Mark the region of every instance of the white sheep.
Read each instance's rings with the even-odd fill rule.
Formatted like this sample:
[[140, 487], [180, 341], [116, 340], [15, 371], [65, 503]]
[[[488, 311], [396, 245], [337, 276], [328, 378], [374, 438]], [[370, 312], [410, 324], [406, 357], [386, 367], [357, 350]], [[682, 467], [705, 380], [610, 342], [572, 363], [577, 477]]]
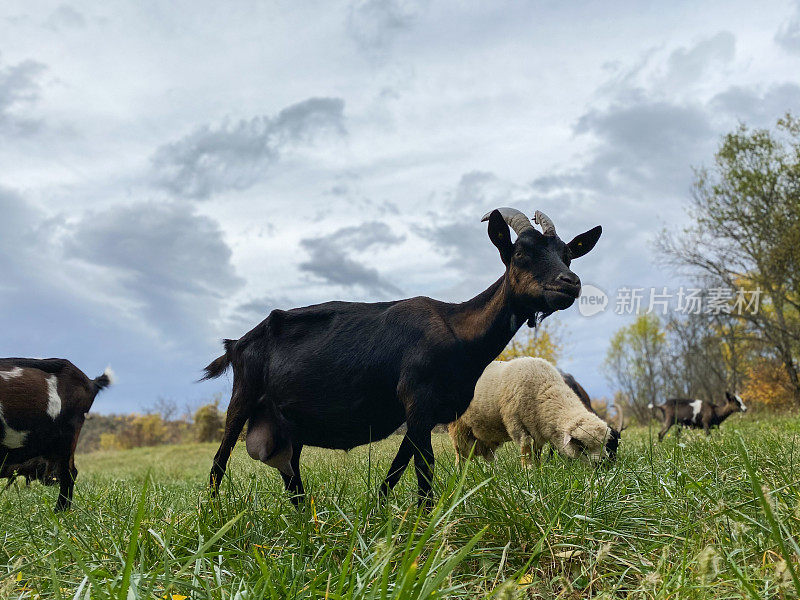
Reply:
[[605, 444], [611, 433], [609, 426], [601, 419], [587, 410], [556, 368], [542, 358], [523, 357], [506, 362], [493, 362], [486, 368], [476, 384], [473, 400], [465, 413], [447, 427], [457, 455], [457, 461], [468, 457], [471, 451], [490, 461], [494, 459], [494, 452], [503, 443], [512, 440], [521, 448], [523, 465], [530, 464], [531, 446], [538, 462], [542, 448], [548, 441], [561, 454], [570, 458], [582, 458], [596, 463], [605, 458]]

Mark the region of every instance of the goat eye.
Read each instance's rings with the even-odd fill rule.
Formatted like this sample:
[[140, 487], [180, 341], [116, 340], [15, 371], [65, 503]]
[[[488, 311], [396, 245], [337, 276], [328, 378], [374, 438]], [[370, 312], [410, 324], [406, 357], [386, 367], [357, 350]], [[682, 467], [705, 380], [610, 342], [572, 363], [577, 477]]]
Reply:
[[524, 253], [520, 250], [517, 250], [514, 255], [514, 257], [516, 260], [520, 260], [524, 257]]

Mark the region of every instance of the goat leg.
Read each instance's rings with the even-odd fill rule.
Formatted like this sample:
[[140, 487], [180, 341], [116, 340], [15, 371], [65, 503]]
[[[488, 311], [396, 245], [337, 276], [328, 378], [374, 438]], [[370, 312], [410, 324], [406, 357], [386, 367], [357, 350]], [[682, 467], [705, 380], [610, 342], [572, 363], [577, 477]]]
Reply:
[[422, 507], [429, 508], [433, 506], [432, 486], [434, 467], [434, 455], [432, 447], [431, 434], [431, 429], [420, 431], [413, 431], [411, 439], [413, 450], [414, 461], [418, 484], [418, 505]]
[[74, 477], [70, 462], [70, 458], [66, 457], [65, 459], [61, 459], [58, 466], [59, 492], [58, 498], [55, 509], [56, 512], [67, 511], [71, 505], [74, 487]]
[[240, 394], [233, 393], [226, 417], [225, 429], [222, 441], [214, 458], [210, 476], [210, 487], [212, 496], [215, 496], [218, 492], [221, 481], [224, 476], [231, 453], [237, 442], [240, 434], [248, 418], [248, 413], [245, 408], [244, 403], [240, 401]]
[[290, 500], [297, 508], [305, 499], [305, 492], [299, 469], [300, 466], [299, 461], [303, 445], [295, 442], [292, 446], [291, 466], [293, 472], [291, 475], [281, 472], [286, 490], [291, 493]]
[[413, 445], [407, 432], [403, 439], [396, 455], [392, 463], [385, 479], [380, 488], [379, 493], [380, 497], [386, 497], [395, 486], [401, 477], [413, 455]]

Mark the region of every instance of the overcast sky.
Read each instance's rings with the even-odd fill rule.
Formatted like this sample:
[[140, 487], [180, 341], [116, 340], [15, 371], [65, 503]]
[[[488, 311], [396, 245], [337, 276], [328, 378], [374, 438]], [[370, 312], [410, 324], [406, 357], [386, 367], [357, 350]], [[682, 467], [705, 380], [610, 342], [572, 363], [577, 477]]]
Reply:
[[[66, 356], [93, 378], [111, 363], [120, 383], [97, 399], [96, 411], [141, 411], [161, 396], [185, 404], [231, 388], [229, 379], [195, 385], [202, 367], [221, 353], [220, 337], [238, 338], [276, 308], [288, 308], [334, 299], [369, 301], [423, 295], [451, 301], [466, 300], [495, 281], [503, 268], [479, 217], [499, 205], [547, 212], [565, 239], [601, 223], [605, 233], [592, 253], [572, 264], [583, 281], [612, 292], [621, 286], [679, 285], [679, 279], [653, 262], [652, 238], [662, 227], [681, 227], [692, 178], [692, 167], [710, 163], [721, 135], [741, 122], [764, 127], [789, 110], [800, 114], [800, 4], [789, 2], [437, 2], [390, 0], [296, 2], [113, 1], [57, 3], [5, 0], [0, 6], [0, 216], [0, 356]], [[564, 365], [596, 396], [611, 393], [601, 368], [610, 334], [631, 319], [608, 312], [586, 319], [575, 307], [549, 317], [565, 326], [571, 345]]]

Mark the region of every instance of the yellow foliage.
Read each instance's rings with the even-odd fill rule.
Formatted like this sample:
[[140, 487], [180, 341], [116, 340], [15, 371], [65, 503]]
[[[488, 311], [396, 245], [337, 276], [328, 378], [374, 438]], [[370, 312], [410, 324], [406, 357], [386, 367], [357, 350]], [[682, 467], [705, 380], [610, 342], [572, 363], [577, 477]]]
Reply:
[[122, 429], [116, 436], [118, 442], [122, 448], [132, 448], [158, 445], [165, 442], [167, 435], [167, 429], [160, 415], [156, 414], [140, 415], [137, 414], [132, 416]]
[[512, 339], [496, 360], [507, 361], [517, 357], [528, 356], [539, 357], [555, 364], [563, 357], [565, 348], [563, 329], [553, 322], [548, 321], [539, 325], [536, 329], [532, 329], [524, 327]]
[[100, 439], [99, 446], [101, 450], [117, 450], [122, 448], [122, 447], [117, 437], [114, 433], [100, 433]]
[[789, 407], [792, 402], [791, 385], [785, 370], [779, 362], [763, 359], [746, 369], [746, 381], [742, 387], [741, 394], [745, 402], [757, 404], [770, 408], [782, 408]]

